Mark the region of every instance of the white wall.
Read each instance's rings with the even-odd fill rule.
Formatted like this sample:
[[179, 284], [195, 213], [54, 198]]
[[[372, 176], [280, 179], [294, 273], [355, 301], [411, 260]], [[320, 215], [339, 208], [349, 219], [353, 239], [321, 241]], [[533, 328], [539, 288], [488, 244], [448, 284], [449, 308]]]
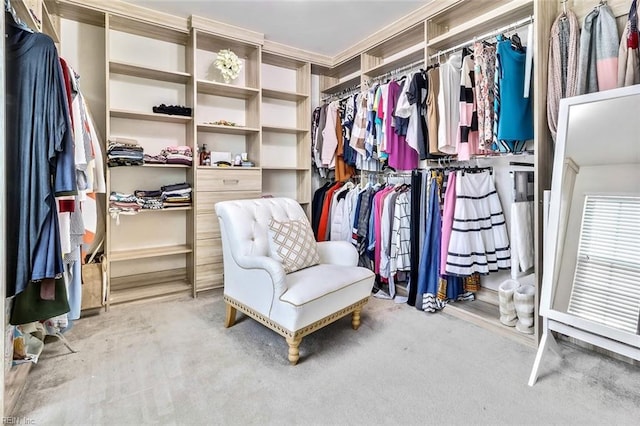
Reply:
[[106, 92], [105, 69], [105, 43], [104, 28], [85, 24], [65, 19], [61, 19], [60, 35], [61, 39], [61, 55], [80, 76], [80, 83], [81, 89], [96, 123], [97, 130], [104, 138], [106, 129], [105, 121], [106, 115], [105, 96]]

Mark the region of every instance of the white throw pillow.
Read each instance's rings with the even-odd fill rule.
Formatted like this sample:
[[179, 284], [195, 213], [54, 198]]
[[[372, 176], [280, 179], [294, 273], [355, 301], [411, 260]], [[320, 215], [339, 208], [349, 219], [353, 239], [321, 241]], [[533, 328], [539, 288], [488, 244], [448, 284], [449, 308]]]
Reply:
[[319, 255], [316, 242], [311, 228], [309, 223], [306, 219], [294, 220], [282, 222], [271, 219], [269, 226], [269, 242], [270, 256], [282, 263], [286, 274], [315, 265], [319, 263]]

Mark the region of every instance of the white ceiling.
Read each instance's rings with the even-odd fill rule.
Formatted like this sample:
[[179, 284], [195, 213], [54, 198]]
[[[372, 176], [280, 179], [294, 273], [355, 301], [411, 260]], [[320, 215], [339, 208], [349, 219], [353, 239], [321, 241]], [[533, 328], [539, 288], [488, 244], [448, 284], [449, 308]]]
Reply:
[[125, 0], [130, 3], [183, 17], [187, 17], [193, 14], [263, 33], [266, 39], [318, 53], [333, 56], [367, 37], [387, 25], [407, 15], [432, 0], [243, 0], [214, 0], [188, 0], [182, 1], [160, 0]]

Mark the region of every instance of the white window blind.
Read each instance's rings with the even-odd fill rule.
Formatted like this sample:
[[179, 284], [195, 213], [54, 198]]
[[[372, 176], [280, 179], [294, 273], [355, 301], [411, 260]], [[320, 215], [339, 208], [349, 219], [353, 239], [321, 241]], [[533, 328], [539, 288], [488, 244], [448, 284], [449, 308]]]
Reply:
[[575, 274], [568, 312], [577, 316], [618, 329], [637, 334], [640, 314], [640, 197], [622, 196], [603, 196], [589, 195], [585, 200]]

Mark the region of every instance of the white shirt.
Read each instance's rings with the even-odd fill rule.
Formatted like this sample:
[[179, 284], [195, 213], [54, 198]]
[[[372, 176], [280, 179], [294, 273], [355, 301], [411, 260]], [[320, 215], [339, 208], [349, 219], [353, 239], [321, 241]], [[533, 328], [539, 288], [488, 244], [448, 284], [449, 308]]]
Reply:
[[438, 98], [439, 125], [438, 126], [438, 150], [446, 154], [456, 154], [456, 146], [457, 136], [459, 129], [459, 111], [460, 85], [462, 61], [462, 53], [456, 53], [451, 55], [447, 62], [439, 66], [440, 87]]

